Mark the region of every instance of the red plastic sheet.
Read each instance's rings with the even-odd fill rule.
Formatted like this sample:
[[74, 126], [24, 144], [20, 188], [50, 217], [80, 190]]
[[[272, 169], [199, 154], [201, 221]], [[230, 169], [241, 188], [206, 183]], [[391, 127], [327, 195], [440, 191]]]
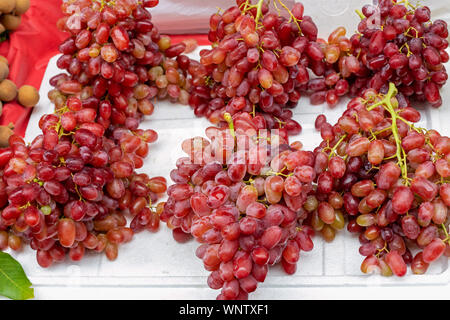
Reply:
[[[8, 78], [11, 80], [19, 87], [26, 84], [31, 85], [39, 89], [47, 66], [50, 59], [58, 53], [58, 46], [63, 40], [67, 38], [68, 34], [62, 32], [57, 29], [56, 23], [62, 15], [60, 8], [62, 0], [32, 0], [30, 8], [22, 17], [20, 28], [10, 35], [10, 39], [0, 44], [0, 54], [8, 58], [10, 69], [10, 74]], [[7, 125], [12, 122], [15, 127], [14, 132], [24, 137], [32, 109], [26, 108], [14, 102], [3, 105], [3, 113], [0, 119], [0, 125]], [[187, 38], [195, 38], [201, 46], [209, 43], [206, 35], [178, 35], [173, 37], [173, 43], [177, 43]]]

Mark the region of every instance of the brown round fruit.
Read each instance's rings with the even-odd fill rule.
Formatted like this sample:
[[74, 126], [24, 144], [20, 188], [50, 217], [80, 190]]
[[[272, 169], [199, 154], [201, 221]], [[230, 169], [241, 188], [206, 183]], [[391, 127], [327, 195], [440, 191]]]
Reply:
[[0, 84], [0, 100], [2, 101], [9, 102], [15, 99], [17, 95], [17, 88], [15, 84], [10, 80], [6, 79], [7, 80], [3, 80]]
[[11, 13], [14, 9], [16, 4], [16, 0], [1, 0], [0, 3], [0, 12], [5, 13]]
[[6, 57], [5, 57], [1, 55], [0, 56], [0, 62], [4, 62], [5, 63], [9, 66], [9, 62]]
[[1, 61], [0, 62], [0, 81], [2, 81], [8, 77], [9, 73], [9, 68], [7, 64], [5, 62]]
[[23, 14], [29, 9], [30, 5], [30, 0], [16, 0], [16, 6], [15, 11], [16, 15], [21, 15]]
[[8, 14], [0, 17], [0, 21], [6, 29], [7, 30], [11, 31], [15, 31], [19, 27], [21, 22], [21, 18], [20, 16], [16, 16], [9, 14]]
[[13, 130], [10, 127], [6, 126], [0, 126], [0, 147], [3, 148], [8, 147], [9, 145], [9, 137], [14, 134]]
[[32, 86], [28, 85], [24, 85], [19, 89], [18, 94], [18, 102], [22, 105], [26, 107], [34, 107], [39, 101], [40, 97], [37, 89]]

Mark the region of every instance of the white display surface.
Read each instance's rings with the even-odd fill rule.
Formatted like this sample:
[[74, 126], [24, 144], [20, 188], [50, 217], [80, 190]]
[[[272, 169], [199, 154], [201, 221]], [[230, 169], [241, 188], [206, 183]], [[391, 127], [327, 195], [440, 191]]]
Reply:
[[[36, 299], [192, 299], [197, 300], [214, 299], [219, 292], [208, 288], [205, 280], [209, 273], [203, 267], [202, 261], [194, 255], [198, 244], [194, 241], [184, 244], [174, 242], [170, 230], [162, 223], [158, 233], [143, 232], [136, 235], [132, 242], [120, 246], [118, 260], [111, 262], [102, 254], [87, 254], [82, 261], [75, 263], [68, 259], [47, 269], [40, 268], [36, 261], [35, 252], [28, 247], [19, 253], [12, 253], [19, 261], [33, 284]], [[450, 288], [450, 274], [447, 258], [443, 257], [431, 265], [426, 275], [418, 276], [410, 272], [403, 278], [393, 277], [387, 278], [376, 275], [363, 275], [359, 268], [363, 258], [358, 252], [359, 244], [358, 238], [343, 229], [332, 243], [326, 243], [318, 236], [314, 238], [315, 248], [310, 252], [301, 252], [296, 274], [289, 276], [282, 271], [280, 266], [271, 268], [265, 282], [260, 285], [256, 292], [249, 295], [251, 299], [447, 299]], [[180, 147], [183, 140], [189, 137], [204, 136], [204, 129], [211, 125], [205, 118], [196, 118], [190, 107], [157, 101], [155, 112], [141, 124], [141, 128], [152, 128], [158, 132], [159, 140], [150, 146], [150, 152], [143, 168], [138, 171], [147, 173], [151, 176], [165, 176], [171, 185], [169, 174], [178, 158], [184, 155]], [[306, 13], [313, 17], [319, 27], [320, 35], [325, 36], [340, 24], [346, 26], [349, 33], [353, 32], [359, 19], [353, 11], [363, 5], [363, 1], [326, 1], [326, 7], [321, 3], [325, 0], [311, 1], [304, 1]], [[327, 105], [309, 106], [309, 97], [301, 98], [298, 106], [294, 111], [294, 118], [303, 126], [303, 132], [298, 137], [290, 137], [291, 141], [301, 140], [306, 150], [312, 150], [320, 141], [320, 134], [313, 128], [317, 114], [325, 113], [330, 123], [335, 123], [345, 108], [349, 99], [344, 99], [332, 110]], [[48, 82], [50, 78], [60, 72], [56, 66], [57, 56], [50, 61], [40, 89], [41, 101], [32, 114], [26, 133], [26, 141], [31, 141], [40, 131], [37, 125], [39, 119], [43, 114], [53, 112], [52, 105], [46, 95], [51, 88]], [[450, 87], [442, 89], [443, 105], [440, 109], [420, 108], [423, 117], [420, 126], [435, 129], [444, 135], [450, 135]], [[443, 18], [446, 11], [441, 10], [445, 5], [445, 1], [436, 0], [425, 3], [432, 8], [432, 19]], [[198, 58], [199, 49], [190, 56]]]

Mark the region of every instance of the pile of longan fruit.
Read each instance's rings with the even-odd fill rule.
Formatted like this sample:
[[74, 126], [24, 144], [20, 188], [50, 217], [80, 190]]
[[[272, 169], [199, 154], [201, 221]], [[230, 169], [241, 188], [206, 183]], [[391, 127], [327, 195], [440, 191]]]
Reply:
[[[3, 108], [3, 103], [11, 102], [15, 100], [23, 106], [29, 108], [34, 107], [39, 101], [39, 94], [37, 89], [29, 85], [24, 85], [18, 89], [15, 83], [7, 78], [9, 75], [9, 63], [7, 59], [0, 55], [0, 115], [2, 114]], [[21, 16], [30, 8], [30, 0], [0, 0], [0, 39], [6, 39], [5, 35], [18, 29], [21, 22]], [[0, 126], [0, 147], [6, 147], [8, 144], [8, 137], [13, 134], [14, 123], [7, 126]]]
[[[2, 114], [3, 108], [3, 102], [10, 102], [15, 100], [23, 106], [28, 108], [32, 108], [38, 103], [40, 98], [38, 90], [34, 87], [30, 85], [24, 85], [18, 89], [15, 83], [7, 78], [9, 74], [9, 65], [8, 61], [5, 57], [0, 55], [0, 115]], [[8, 139], [11, 134], [13, 134], [13, 125], [9, 124], [11, 125], [5, 126], [0, 126], [0, 148], [8, 146]]]
[[0, 36], [7, 32], [11, 32], [16, 30], [19, 26], [21, 22], [21, 15], [25, 13], [29, 9], [30, 5], [30, 0], [0, 0]]
[[31, 108], [35, 106], [39, 101], [39, 94], [37, 89], [32, 86], [28, 85], [24, 85], [18, 89], [15, 83], [7, 78], [9, 74], [9, 67], [8, 60], [4, 57], [0, 55], [0, 114], [1, 116], [2, 102], [10, 102], [16, 99], [22, 106]]

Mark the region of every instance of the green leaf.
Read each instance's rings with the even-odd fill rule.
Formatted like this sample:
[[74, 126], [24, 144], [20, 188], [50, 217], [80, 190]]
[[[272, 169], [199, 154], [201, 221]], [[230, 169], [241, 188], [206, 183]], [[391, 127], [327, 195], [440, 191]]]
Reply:
[[10, 255], [4, 252], [0, 252], [0, 294], [11, 299], [16, 300], [24, 300], [29, 299], [34, 297], [34, 289], [30, 288], [32, 284], [27, 277], [21, 265]]

